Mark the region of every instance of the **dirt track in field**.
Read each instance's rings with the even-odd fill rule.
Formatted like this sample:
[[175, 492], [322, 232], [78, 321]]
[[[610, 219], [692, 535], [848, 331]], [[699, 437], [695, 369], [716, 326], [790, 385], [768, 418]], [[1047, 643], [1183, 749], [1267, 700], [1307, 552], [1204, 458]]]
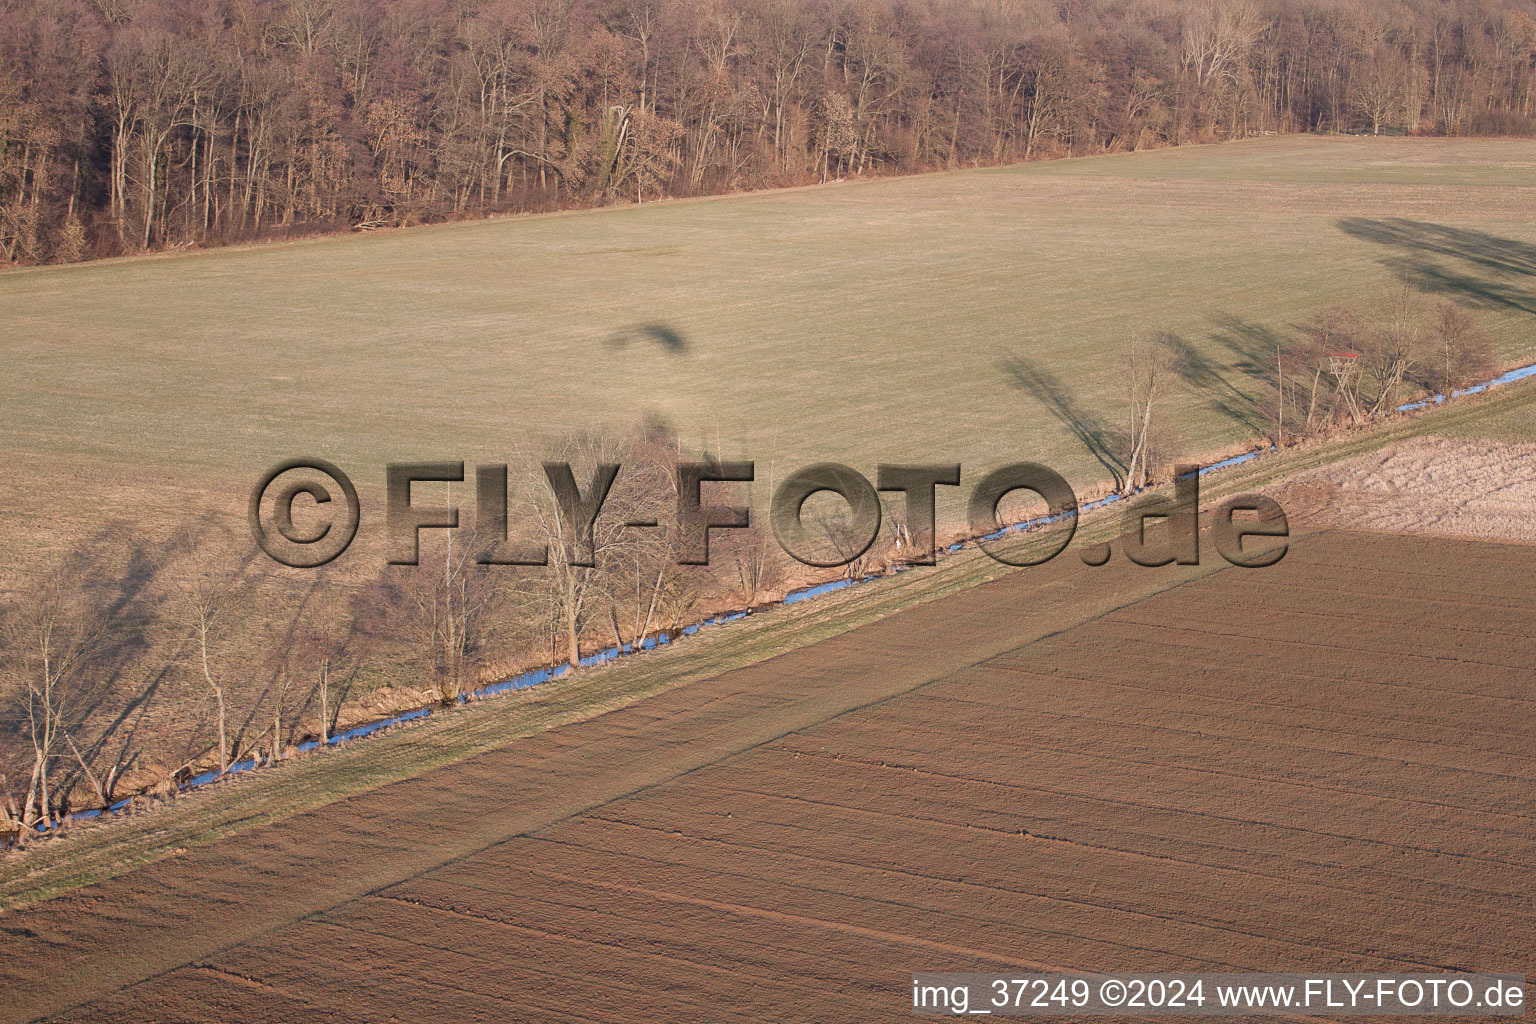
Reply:
[[1193, 574], [1155, 596], [1134, 599], [1166, 570], [1085, 569], [1069, 559], [907, 611], [837, 638], [154, 866], [1, 919], [10, 956], [0, 965], [0, 1017], [26, 1019], [73, 1007], [72, 1020], [284, 1020], [861, 1021], [906, 1019], [910, 972], [1025, 967], [1083, 970], [1525, 970], [1536, 947], [1536, 671], [1536, 547], [1338, 533], [1301, 539], [1274, 569]]

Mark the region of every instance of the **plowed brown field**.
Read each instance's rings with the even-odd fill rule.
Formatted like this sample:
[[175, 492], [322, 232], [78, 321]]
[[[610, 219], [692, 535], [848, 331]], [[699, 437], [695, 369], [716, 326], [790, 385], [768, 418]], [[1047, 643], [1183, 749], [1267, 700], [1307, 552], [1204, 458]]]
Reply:
[[[0, 1017], [111, 1021], [866, 1021], [907, 1019], [911, 972], [1021, 967], [1073, 970], [1526, 970], [1536, 949], [1536, 546], [1330, 532], [1298, 540], [1280, 566], [1260, 571], [1135, 570], [1169, 587], [1142, 599], [1124, 598], [1127, 570], [1054, 565], [917, 607], [843, 636], [199, 850], [0, 919], [7, 955], [0, 965]], [[1056, 632], [1052, 615], [1102, 605]]]

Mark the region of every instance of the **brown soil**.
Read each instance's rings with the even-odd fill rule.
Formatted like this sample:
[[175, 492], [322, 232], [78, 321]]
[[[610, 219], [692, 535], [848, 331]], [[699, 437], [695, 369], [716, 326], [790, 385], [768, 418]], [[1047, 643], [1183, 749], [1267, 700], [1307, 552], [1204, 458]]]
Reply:
[[0, 918], [0, 1019], [124, 1020], [905, 1021], [910, 972], [1016, 967], [1085, 970], [1521, 970], [1536, 950], [1536, 761], [1534, 546], [1333, 532], [1297, 540], [1281, 565], [1261, 571], [1086, 569], [1071, 558], [911, 609], [837, 638], [464, 761]]
[[1478, 440], [1422, 437], [1290, 478], [1273, 491], [1288, 512], [1302, 511], [1304, 522], [1316, 527], [1378, 530], [1536, 542], [1536, 445]]

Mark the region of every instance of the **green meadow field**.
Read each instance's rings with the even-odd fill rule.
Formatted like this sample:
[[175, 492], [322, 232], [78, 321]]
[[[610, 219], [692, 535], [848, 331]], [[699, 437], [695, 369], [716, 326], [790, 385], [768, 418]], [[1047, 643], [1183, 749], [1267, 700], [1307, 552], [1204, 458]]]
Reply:
[[16, 469], [0, 494], [6, 545], [52, 546], [59, 522], [172, 521], [192, 500], [237, 516], [258, 473], [282, 458], [314, 454], [336, 461], [368, 491], [379, 487], [388, 460], [502, 458], [532, 437], [661, 419], [692, 447], [759, 462], [760, 474], [830, 458], [873, 472], [876, 461], [962, 461], [970, 474], [1021, 457], [1053, 465], [1084, 491], [1109, 479], [1082, 436], [1124, 420], [1124, 351], [1132, 331], [1175, 332], [1196, 354], [1200, 370], [1169, 399], [1181, 448], [1194, 457], [1237, 446], [1263, 429], [1255, 381], [1310, 315], [1336, 302], [1372, 302], [1403, 282], [1474, 307], [1507, 363], [1536, 356], [1536, 142], [1295, 137], [883, 180], [13, 272], [0, 276], [6, 394], [0, 449]]
[[[340, 464], [375, 502], [387, 461], [501, 459], [555, 434], [663, 419], [693, 448], [758, 461], [762, 478], [814, 459], [834, 458], [872, 473], [876, 461], [962, 461], [970, 479], [1004, 461], [1041, 460], [1066, 473], [1081, 492], [1107, 483], [1108, 473], [1082, 438], [1124, 419], [1123, 354], [1132, 331], [1177, 332], [1200, 370], [1171, 391], [1167, 407], [1191, 456], [1239, 447], [1263, 429], [1259, 377], [1312, 314], [1335, 302], [1370, 304], [1404, 283], [1469, 305], [1494, 337], [1501, 363], [1536, 361], [1536, 142], [1304, 137], [1000, 168], [0, 274], [5, 414], [0, 420], [0, 591], [51, 567], [80, 537], [161, 538], [206, 514], [224, 520], [238, 544], [249, 491], [261, 471], [292, 455], [318, 455]], [[936, 566], [776, 611], [641, 657], [308, 760], [295, 760], [39, 851], [0, 870], [0, 908], [21, 905], [457, 761], [871, 624], [922, 603], [969, 593], [942, 630], [953, 656], [969, 664], [986, 629], [1009, 637], [1099, 613], [1063, 566], [1032, 597], [998, 565], [970, 547]], [[1208, 478], [1209, 502], [1428, 432], [1532, 441], [1533, 382], [1285, 451]], [[145, 671], [184, 679], [133, 727], [179, 737], [202, 695], [195, 674], [152, 660]], [[368, 665], [356, 688], [416, 681], [391, 647]], [[1161, 576], [1101, 585], [1116, 603], [1167, 585]], [[882, 687], [905, 672], [935, 671], [932, 656], [869, 669]], [[1112, 539], [1119, 522], [1109, 515], [1084, 520], [1081, 544]], [[253, 644], [291, 611], [251, 606]], [[466, 794], [448, 820], [500, 828]], [[353, 551], [338, 564], [364, 578], [381, 563]], [[364, 531], [383, 532], [376, 504], [364, 504]], [[761, 712], [774, 735], [786, 728], [778, 705]], [[817, 700], [843, 700], [842, 689], [815, 685]], [[1015, 614], [1024, 599], [1040, 601], [1039, 616]]]

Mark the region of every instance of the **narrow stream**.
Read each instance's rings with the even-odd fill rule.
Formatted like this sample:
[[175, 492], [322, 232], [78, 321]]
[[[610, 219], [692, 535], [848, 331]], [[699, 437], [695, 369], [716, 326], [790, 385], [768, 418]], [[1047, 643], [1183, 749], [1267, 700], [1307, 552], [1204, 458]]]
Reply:
[[[780, 605], [794, 605], [888, 575], [879, 573], [857, 578], [838, 579], [789, 592], [781, 601], [752, 610], [740, 610], [714, 616], [671, 633], [666, 631], [647, 638], [639, 645], [641, 651], [653, 650], [705, 629], [741, 620], [757, 611]], [[566, 675], [571, 669], [568, 664], [534, 669], [459, 696], [459, 704], [536, 686]], [[312, 740], [296, 745], [297, 752], [309, 752], [323, 745], [334, 745], [367, 737], [391, 727], [432, 716], [433, 708], [422, 708], [351, 728], [324, 741]], [[953, 544], [943, 549], [947, 553], [957, 552], [967, 545], [1050, 524], [1074, 514], [1069, 512], [1054, 516], [1043, 516], [1008, 526], [982, 537]], [[253, 770], [263, 763], [251, 758], [232, 764], [226, 773], [213, 770], [201, 773], [178, 786], [179, 793], [210, 785], [224, 777]], [[1486, 382], [1452, 392], [1453, 398], [1482, 393], [1488, 389], [1536, 376], [1536, 363], [1514, 369]], [[633, 643], [606, 649], [579, 659], [582, 667], [598, 665], [637, 653]], [[1275, 450], [1271, 447], [1257, 449], [1216, 462], [1199, 470], [1201, 476], [1253, 460]], [[121, 812], [134, 799], [128, 796], [107, 807], [70, 813], [69, 820], [84, 820]], [[1134, 493], [1117, 492], [1080, 505], [1079, 514], [1093, 511], [1134, 496]], [[1446, 402], [1446, 396], [1437, 394], [1396, 407], [1395, 412], [1415, 412]], [[892, 572], [910, 571], [911, 566], [893, 567]]]

